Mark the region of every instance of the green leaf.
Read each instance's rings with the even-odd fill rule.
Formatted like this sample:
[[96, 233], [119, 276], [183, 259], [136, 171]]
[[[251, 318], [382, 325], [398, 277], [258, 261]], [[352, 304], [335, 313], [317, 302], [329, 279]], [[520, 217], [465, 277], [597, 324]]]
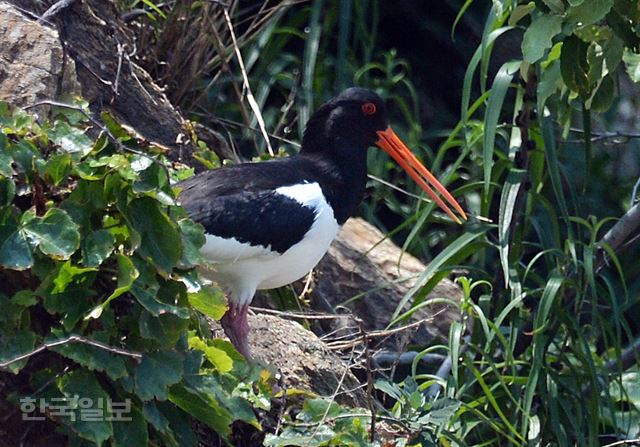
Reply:
[[82, 260], [83, 264], [90, 267], [97, 267], [103, 263], [111, 254], [114, 248], [115, 239], [109, 230], [100, 229], [102, 230], [91, 231], [81, 242]]
[[71, 261], [66, 261], [60, 268], [56, 277], [53, 279], [54, 287], [51, 292], [54, 294], [64, 292], [69, 284], [75, 281], [76, 282], [80, 283], [85, 274], [89, 272], [94, 272], [99, 269], [93, 268], [82, 268], [72, 265]]
[[560, 63], [556, 61], [542, 71], [537, 89], [538, 103], [541, 108], [540, 110], [544, 110], [544, 106], [549, 97], [555, 93], [562, 85], [561, 76]]
[[[92, 371], [105, 372], [113, 381], [127, 376], [128, 374], [125, 364], [125, 357], [111, 353], [103, 349], [82, 343], [67, 343], [50, 349], [69, 359], [70, 359]], [[104, 332], [94, 332], [90, 338], [108, 345], [110, 342], [109, 336]], [[51, 333], [58, 339], [64, 339], [67, 335], [60, 329], [52, 329]]]
[[169, 396], [169, 400], [175, 404], [184, 411], [206, 424], [226, 440], [231, 433], [230, 426], [234, 419], [232, 415], [220, 405], [217, 401], [206, 394], [193, 391], [181, 385], [171, 387]]
[[129, 223], [141, 236], [141, 244], [139, 250], [141, 256], [149, 259], [162, 270], [169, 273], [174, 268], [182, 256], [181, 243], [181, 236], [174, 225], [165, 213], [161, 211], [157, 201], [149, 197], [143, 197], [131, 201], [126, 210], [122, 210], [128, 217]]
[[9, 145], [7, 136], [0, 131], [0, 175], [6, 177], [10, 177], [13, 175], [13, 171], [12, 164], [13, 160], [11, 156], [7, 153], [7, 149]]
[[601, 81], [594, 92], [591, 98], [585, 102], [585, 107], [596, 112], [607, 112], [613, 103], [615, 92], [615, 83], [613, 77], [607, 74]]
[[183, 247], [182, 258], [180, 261], [180, 266], [187, 268], [193, 267], [202, 263], [203, 259], [200, 253], [200, 249], [204, 244], [206, 240], [204, 233], [204, 229], [201, 224], [196, 223], [189, 219], [181, 219], [178, 223], [180, 229], [182, 241], [182, 249]]
[[54, 208], [49, 210], [43, 217], [37, 217], [29, 221], [22, 227], [21, 232], [34, 240], [43, 253], [55, 259], [67, 260], [79, 246], [80, 236], [77, 225], [72, 220], [68, 214], [63, 210]]
[[30, 268], [33, 264], [33, 258], [31, 248], [29, 244], [17, 227], [10, 225], [0, 225], [0, 265], [5, 268], [15, 270], [24, 270]]
[[11, 298], [11, 302], [18, 305], [28, 307], [37, 304], [38, 300], [33, 291], [28, 289], [27, 289], [16, 292]]
[[137, 395], [143, 400], [147, 401], [153, 399], [166, 400], [168, 396], [168, 387], [177, 383], [183, 378], [183, 357], [178, 353], [174, 351], [162, 351], [158, 352], [145, 354], [142, 361], [137, 367], [135, 371], [135, 387]]
[[136, 257], [132, 259], [140, 274], [134, 283], [131, 288], [131, 292], [142, 306], [152, 315], [156, 317], [167, 314], [172, 314], [184, 319], [188, 319], [190, 315], [189, 308], [185, 305], [176, 305], [176, 295], [182, 292], [174, 287], [172, 288], [168, 285], [161, 286], [157, 278], [156, 272], [152, 265]]
[[83, 157], [89, 154], [93, 147], [93, 141], [86, 135], [84, 131], [77, 127], [72, 127], [64, 121], [56, 121], [54, 128], [50, 129], [48, 135], [51, 140], [61, 147], [62, 151], [78, 156], [78, 158]]
[[118, 253], [116, 256], [118, 264], [118, 270], [117, 287], [104, 302], [95, 307], [85, 318], [85, 320], [92, 318], [99, 318], [103, 311], [110, 302], [124, 293], [129, 291], [134, 281], [140, 274], [129, 257]]
[[204, 352], [206, 359], [212, 364], [221, 372], [230, 372], [233, 366], [233, 361], [229, 355], [225, 351], [214, 346], [210, 346], [202, 339], [194, 336], [189, 338], [189, 349], [196, 349]]
[[[33, 350], [35, 343], [36, 337], [34, 333], [28, 330], [24, 330], [20, 329], [12, 332], [0, 332], [0, 362], [5, 362], [16, 358]], [[7, 366], [7, 369], [14, 374], [18, 374], [20, 370], [25, 367], [29, 359], [24, 359], [12, 363]]]
[[526, 179], [527, 171], [516, 169], [512, 169], [509, 173], [502, 191], [499, 212], [498, 232], [500, 255], [501, 264], [502, 264], [505, 287], [509, 286], [509, 252], [510, 240], [509, 236], [511, 224], [518, 194], [524, 180]]
[[524, 60], [532, 65], [543, 57], [546, 50], [552, 47], [552, 39], [561, 32], [561, 28], [563, 21], [563, 17], [555, 15], [543, 14], [534, 18], [532, 22], [526, 30], [522, 42], [522, 49]]
[[[99, 445], [113, 435], [113, 425], [108, 419], [107, 409], [109, 397], [100, 384], [93, 373], [82, 368], [66, 373], [57, 380], [58, 387], [69, 400], [78, 399], [78, 407], [72, 410], [75, 414], [75, 418], [67, 417], [61, 418], [61, 422], [69, 426], [80, 436]], [[92, 410], [94, 418], [86, 421], [81, 412], [83, 408]], [[86, 405], [80, 405], [83, 401]]]
[[589, 0], [583, 2], [580, 4], [570, 7], [567, 12], [567, 21], [578, 25], [579, 26], [586, 26], [591, 25], [604, 19], [611, 9], [614, 3], [614, 0]]
[[614, 36], [606, 42], [603, 47], [603, 50], [606, 64], [609, 74], [613, 73], [617, 68], [623, 58], [624, 50], [624, 42], [619, 38]]
[[113, 447], [145, 446], [149, 445], [147, 422], [144, 415], [136, 405], [131, 405], [131, 411], [126, 416], [132, 420], [124, 421], [117, 421], [113, 426], [114, 431], [113, 442]]
[[14, 181], [10, 178], [0, 178], [0, 208], [11, 204], [15, 195], [16, 187]]
[[441, 252], [428, 264], [426, 269], [420, 275], [411, 289], [405, 295], [398, 304], [389, 324], [388, 327], [390, 327], [398, 322], [398, 316], [412, 296], [416, 294], [438, 271], [447, 261], [484, 233], [488, 229], [475, 229], [464, 234], [448, 245], [446, 249]]
[[505, 96], [514, 75], [518, 70], [521, 64], [519, 61], [504, 63], [495, 76], [485, 115], [485, 127], [483, 143], [484, 188], [485, 196], [488, 196], [493, 164], [493, 157], [496, 131]]
[[204, 286], [197, 292], [188, 294], [189, 303], [196, 309], [202, 313], [216, 320], [220, 320], [228, 308], [222, 290], [208, 286]]
[[45, 165], [45, 170], [44, 170], [46, 178], [51, 181], [55, 185], [59, 185], [62, 181], [67, 179], [72, 167], [72, 156], [69, 154], [58, 154], [48, 159]]
[[563, 44], [561, 56], [561, 69], [562, 77], [567, 87], [584, 97], [588, 95], [590, 89], [588, 76], [589, 68], [587, 62], [587, 51], [588, 45], [577, 37], [572, 35], [565, 39]]

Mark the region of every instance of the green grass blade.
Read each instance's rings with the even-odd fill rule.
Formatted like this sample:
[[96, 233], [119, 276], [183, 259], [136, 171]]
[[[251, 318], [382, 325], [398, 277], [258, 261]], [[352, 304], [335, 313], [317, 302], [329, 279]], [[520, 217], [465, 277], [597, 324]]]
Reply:
[[485, 117], [485, 128], [483, 146], [484, 187], [485, 200], [488, 200], [491, 177], [496, 130], [506, 93], [515, 73], [517, 72], [520, 66], [520, 61], [504, 63], [495, 76], [487, 106]]
[[390, 327], [397, 322], [397, 318], [406, 304], [429, 280], [447, 261], [472, 242], [487, 231], [487, 228], [477, 228], [462, 235], [458, 238], [430, 262], [426, 269], [420, 276], [413, 287], [407, 292], [398, 305], [391, 319]]
[[512, 169], [509, 173], [502, 191], [499, 210], [498, 231], [500, 256], [505, 284], [505, 288], [509, 286], [509, 245], [510, 239], [509, 234], [517, 198], [522, 184], [526, 177], [527, 171], [516, 169]]

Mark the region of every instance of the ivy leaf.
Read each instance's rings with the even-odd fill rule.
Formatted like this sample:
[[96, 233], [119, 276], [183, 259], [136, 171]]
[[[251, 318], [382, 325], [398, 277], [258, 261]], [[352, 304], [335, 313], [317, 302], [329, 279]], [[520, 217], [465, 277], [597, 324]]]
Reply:
[[114, 249], [115, 239], [111, 232], [102, 228], [101, 230], [93, 231], [86, 236], [81, 243], [82, 259], [83, 264], [90, 267], [97, 267], [108, 258]]
[[201, 264], [203, 259], [200, 253], [200, 249], [206, 241], [204, 233], [204, 228], [199, 224], [189, 219], [181, 219], [178, 223], [181, 234], [183, 251], [180, 263], [181, 267], [189, 268]]
[[121, 254], [117, 254], [118, 270], [117, 287], [104, 302], [95, 307], [85, 318], [85, 320], [92, 318], [99, 318], [103, 311], [110, 302], [124, 293], [129, 291], [134, 281], [140, 274], [129, 257]]
[[113, 427], [111, 422], [107, 420], [108, 416], [107, 409], [109, 397], [101, 386], [93, 373], [83, 368], [81, 368], [67, 373], [58, 379], [57, 383], [58, 387], [67, 398], [72, 399], [82, 399], [89, 404], [89, 408], [94, 412], [92, 420], [85, 420], [78, 408], [74, 409], [75, 417], [73, 418], [67, 417], [61, 418], [62, 422], [70, 426], [74, 432], [83, 438], [100, 445], [113, 435]]
[[[5, 362], [16, 358], [33, 350], [36, 338], [33, 332], [26, 330], [18, 330], [10, 332], [4, 332], [0, 333], [0, 361]], [[12, 363], [7, 366], [8, 370], [16, 375], [27, 363], [28, 359], [24, 359]]]
[[217, 401], [206, 394], [197, 392], [181, 385], [172, 386], [169, 396], [170, 401], [175, 404], [183, 410], [209, 426], [217, 433], [226, 439], [231, 433], [230, 426], [234, 419], [232, 415], [220, 405]]
[[162, 270], [168, 273], [176, 266], [182, 255], [180, 234], [165, 213], [161, 211], [157, 201], [149, 197], [142, 197], [131, 201], [124, 211], [128, 217], [130, 225], [141, 235], [141, 244], [139, 250], [141, 256], [149, 259]]
[[57, 275], [53, 280], [54, 286], [51, 293], [55, 294], [64, 292], [69, 284], [75, 281], [79, 283], [78, 279], [86, 273], [99, 270], [95, 268], [82, 268], [72, 265], [71, 261], [66, 261], [60, 268]]
[[87, 136], [83, 130], [77, 127], [72, 127], [64, 121], [56, 121], [55, 125], [48, 133], [49, 138], [55, 143], [60, 146], [63, 151], [72, 154], [76, 155], [80, 158], [89, 154], [93, 147], [93, 141]]
[[16, 191], [16, 187], [14, 181], [10, 178], [0, 178], [0, 206], [4, 207], [12, 203]]
[[67, 178], [72, 168], [72, 158], [70, 154], [59, 154], [50, 158], [45, 165], [44, 172], [47, 179], [51, 181], [54, 185], [58, 185]]
[[144, 338], [153, 341], [154, 345], [163, 348], [169, 349], [175, 345], [188, 327], [190, 320], [181, 318], [172, 314], [163, 314], [157, 317], [152, 316], [149, 312], [143, 311], [139, 319], [139, 327], [140, 335]]
[[544, 55], [545, 50], [551, 48], [553, 37], [560, 33], [563, 20], [562, 16], [544, 14], [535, 18], [525, 32], [522, 43], [522, 50], [525, 61], [532, 64], [541, 59]]
[[13, 170], [12, 165], [13, 159], [6, 151], [9, 146], [8, 138], [4, 133], [0, 132], [0, 174], [6, 177], [11, 177], [13, 174]]
[[126, 415], [132, 420], [128, 421], [119, 421], [113, 425], [114, 430], [113, 445], [114, 447], [125, 446], [148, 446], [148, 435], [147, 422], [144, 415], [137, 406], [133, 405], [131, 407], [131, 412]]
[[139, 177], [133, 183], [132, 188], [135, 193], [144, 193], [155, 198], [162, 203], [166, 205], [174, 205], [175, 201], [170, 194], [170, 189], [166, 171], [157, 163], [151, 163], [148, 167], [139, 173]]
[[214, 346], [210, 346], [202, 339], [194, 336], [189, 338], [189, 349], [196, 349], [204, 352], [206, 359], [212, 364], [221, 372], [230, 372], [233, 366], [233, 362], [230, 356], [225, 351]]
[[196, 309], [202, 313], [216, 320], [220, 320], [228, 308], [222, 290], [208, 286], [203, 286], [200, 290], [194, 293], [189, 293], [188, 296], [189, 303]]
[[[131, 292], [142, 306], [152, 315], [155, 317], [165, 314], [172, 314], [184, 319], [189, 319], [189, 309], [185, 306], [180, 306], [172, 304], [162, 299], [167, 291], [162, 288], [156, 277], [155, 268], [139, 258], [134, 258], [134, 263], [140, 274], [134, 283], [131, 288]], [[175, 293], [180, 293], [174, 290], [174, 296], [170, 297], [172, 302], [175, 302]]]
[[12, 225], [0, 225], [0, 265], [5, 268], [15, 270], [24, 270], [30, 268], [33, 264], [33, 258], [31, 248], [29, 244], [17, 227]]
[[[67, 343], [51, 349], [85, 367], [90, 370], [105, 372], [114, 381], [128, 375], [124, 359], [122, 356], [110, 353], [103, 349], [81, 343]], [[94, 332], [91, 338], [109, 345], [109, 336], [104, 332]], [[66, 335], [61, 329], [52, 329], [51, 334], [60, 339], [64, 338]]]
[[149, 353], [144, 356], [142, 361], [137, 367], [135, 373], [135, 385], [136, 393], [142, 400], [147, 401], [155, 398], [159, 400], [166, 400], [168, 396], [168, 387], [177, 383], [183, 378], [183, 358], [177, 352], [171, 351], [162, 351], [164, 352]]
[[69, 258], [79, 246], [80, 238], [78, 227], [66, 212], [60, 209], [50, 209], [43, 217], [37, 217], [29, 221], [22, 227], [21, 232], [36, 241], [41, 251], [52, 258], [65, 260]]

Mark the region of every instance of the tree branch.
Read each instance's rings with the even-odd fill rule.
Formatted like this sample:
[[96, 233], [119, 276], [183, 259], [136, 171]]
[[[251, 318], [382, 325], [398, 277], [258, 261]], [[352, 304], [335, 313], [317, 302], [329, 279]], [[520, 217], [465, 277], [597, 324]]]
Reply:
[[608, 262], [608, 256], [606, 251], [603, 247], [608, 246], [614, 252], [619, 251], [622, 247], [623, 243], [627, 240], [629, 236], [636, 233], [640, 227], [640, 202], [629, 209], [612, 228], [607, 231], [607, 232], [599, 242], [600, 248], [598, 251], [596, 262], [596, 272], [599, 272]]
[[112, 353], [131, 357], [140, 362], [143, 356], [141, 353], [130, 351], [115, 347], [77, 335], [71, 335], [65, 338], [45, 343], [29, 352], [18, 356], [5, 362], [0, 362], [0, 369], [6, 369], [9, 365], [21, 360], [26, 359], [47, 349], [71, 343], [81, 343], [102, 349]]

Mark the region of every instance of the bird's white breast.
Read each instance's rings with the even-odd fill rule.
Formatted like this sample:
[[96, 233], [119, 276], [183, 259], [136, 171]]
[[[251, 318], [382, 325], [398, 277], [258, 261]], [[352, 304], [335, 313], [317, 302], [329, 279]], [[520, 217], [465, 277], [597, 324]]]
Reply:
[[[315, 216], [313, 223], [302, 239], [283, 253], [274, 252], [268, 247], [241, 242], [233, 238], [223, 238], [213, 235], [207, 235], [205, 245], [201, 248], [202, 253], [213, 265], [212, 277], [241, 303], [250, 301], [256, 289], [268, 289], [280, 287], [300, 279], [314, 268], [323, 256], [339, 230], [339, 226], [334, 216], [333, 210], [326, 200], [318, 183], [305, 183], [277, 188], [277, 193], [295, 200], [302, 206], [312, 209]], [[287, 231], [287, 227], [280, 230]]]

